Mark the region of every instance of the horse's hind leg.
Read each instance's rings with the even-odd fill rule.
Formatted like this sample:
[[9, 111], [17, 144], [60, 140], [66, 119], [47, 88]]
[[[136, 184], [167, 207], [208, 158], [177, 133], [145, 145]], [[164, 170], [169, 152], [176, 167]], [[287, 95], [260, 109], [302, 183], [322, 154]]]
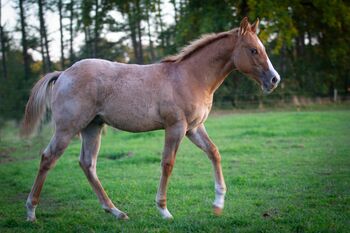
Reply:
[[80, 165], [84, 172], [88, 180], [96, 194], [102, 206], [106, 211], [110, 212], [119, 219], [128, 219], [127, 215], [115, 207], [103, 188], [98, 178], [96, 171], [96, 166], [97, 158], [100, 146], [101, 135], [101, 131], [103, 127], [103, 124], [92, 123], [81, 131], [82, 141], [82, 147], [80, 157]]
[[55, 164], [58, 159], [63, 153], [65, 149], [68, 145], [70, 141], [71, 137], [67, 132], [60, 131], [56, 131], [49, 144], [45, 150], [42, 154], [40, 166], [37, 176], [33, 185], [30, 193], [27, 199], [26, 205], [27, 209], [27, 221], [35, 221], [36, 217], [35, 212], [36, 207], [39, 201], [39, 197], [45, 180], [48, 172]]

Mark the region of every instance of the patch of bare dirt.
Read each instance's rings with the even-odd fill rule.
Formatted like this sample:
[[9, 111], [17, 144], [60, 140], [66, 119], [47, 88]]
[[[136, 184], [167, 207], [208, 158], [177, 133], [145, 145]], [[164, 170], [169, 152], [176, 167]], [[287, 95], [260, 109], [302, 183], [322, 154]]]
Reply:
[[14, 158], [9, 155], [14, 152], [17, 149], [10, 147], [10, 148], [2, 149], [0, 151], [0, 164], [5, 163], [11, 162], [15, 160]]
[[20, 158], [12, 157], [11, 154], [12, 153], [16, 151], [16, 148], [12, 147], [10, 147], [8, 148], [0, 149], [0, 164], [4, 164], [18, 161], [29, 160], [35, 159], [38, 157], [34, 156], [24, 156]]

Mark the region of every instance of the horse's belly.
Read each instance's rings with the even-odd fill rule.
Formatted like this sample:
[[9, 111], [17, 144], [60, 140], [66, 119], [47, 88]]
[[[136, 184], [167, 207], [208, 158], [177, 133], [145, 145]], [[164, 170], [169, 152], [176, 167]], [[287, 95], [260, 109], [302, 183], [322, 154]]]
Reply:
[[120, 106], [114, 109], [111, 108], [107, 110], [100, 113], [100, 117], [109, 125], [115, 128], [126, 131], [133, 132], [142, 132], [160, 129], [164, 128], [163, 127], [163, 123], [157, 113], [152, 107], [142, 106], [135, 106], [126, 105]]
[[108, 120], [104, 119], [107, 124], [113, 127], [124, 131], [133, 132], [143, 132], [155, 130], [163, 128], [163, 124], [162, 124], [158, 122], [154, 122], [145, 120], [125, 119], [117, 118], [119, 119]]

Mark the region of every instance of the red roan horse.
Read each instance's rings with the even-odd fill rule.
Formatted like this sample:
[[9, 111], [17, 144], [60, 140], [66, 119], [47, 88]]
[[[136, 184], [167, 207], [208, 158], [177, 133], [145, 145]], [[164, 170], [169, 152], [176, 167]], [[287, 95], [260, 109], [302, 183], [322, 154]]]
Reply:
[[239, 27], [230, 31], [204, 36], [183, 49], [178, 55], [165, 58], [160, 63], [148, 65], [123, 64], [99, 59], [87, 59], [78, 62], [63, 72], [55, 72], [48, 74], [36, 83], [27, 104], [21, 134], [28, 135], [35, 130], [46, 108], [46, 102], [50, 102], [55, 128], [55, 132], [49, 144], [42, 154], [40, 168], [26, 203], [28, 221], [35, 221], [35, 211], [44, 182], [48, 172], [63, 153], [73, 136], [81, 132], [82, 146], [80, 157], [80, 165], [104, 209], [120, 219], [128, 219], [128, 215], [116, 208], [104, 190], [96, 174], [96, 165], [100, 144], [102, 126], [107, 124], [118, 129], [133, 132], [142, 132], [161, 129], [165, 129], [165, 143], [161, 165], [162, 171], [159, 187], [156, 197], [156, 204], [162, 217], [168, 219], [173, 217], [166, 207], [166, 196], [168, 181], [172, 171], [178, 146], [185, 135], [207, 154], [213, 165], [215, 176], [215, 199], [213, 205], [215, 214], [220, 214], [224, 206], [224, 199], [226, 188], [220, 162], [221, 158], [218, 150], [207, 134], [204, 125], [212, 106], [213, 94], [231, 71], [236, 69], [257, 81], [264, 92], [269, 93], [278, 86], [280, 77], [273, 67], [260, 40], [257, 38], [258, 19], [252, 26], [245, 17]]

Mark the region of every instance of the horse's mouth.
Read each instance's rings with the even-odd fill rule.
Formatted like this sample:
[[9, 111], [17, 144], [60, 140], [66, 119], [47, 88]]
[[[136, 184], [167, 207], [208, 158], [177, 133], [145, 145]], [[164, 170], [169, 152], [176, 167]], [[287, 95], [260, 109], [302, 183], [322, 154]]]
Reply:
[[270, 84], [266, 85], [265, 84], [264, 82], [261, 86], [262, 90], [264, 94], [269, 94], [273, 92], [275, 88], [279, 85], [274, 85]]

